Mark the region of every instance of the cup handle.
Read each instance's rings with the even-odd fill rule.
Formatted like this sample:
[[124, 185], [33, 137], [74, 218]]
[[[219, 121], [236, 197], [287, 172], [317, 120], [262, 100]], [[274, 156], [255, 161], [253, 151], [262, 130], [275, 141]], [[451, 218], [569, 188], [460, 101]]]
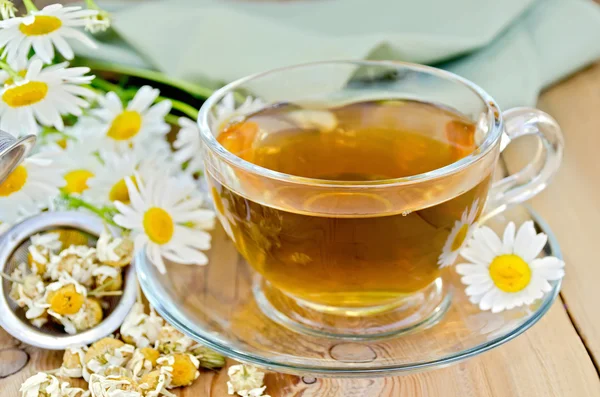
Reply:
[[528, 165], [519, 171], [492, 184], [482, 220], [492, 217], [504, 211], [512, 206], [528, 200], [542, 191], [557, 171], [562, 161], [564, 144], [563, 135], [559, 125], [551, 116], [537, 109], [523, 107], [510, 109], [503, 113], [504, 129], [501, 145], [501, 151], [510, 143], [517, 138], [524, 136], [531, 135], [537, 136], [542, 144], [542, 149], [535, 153]]

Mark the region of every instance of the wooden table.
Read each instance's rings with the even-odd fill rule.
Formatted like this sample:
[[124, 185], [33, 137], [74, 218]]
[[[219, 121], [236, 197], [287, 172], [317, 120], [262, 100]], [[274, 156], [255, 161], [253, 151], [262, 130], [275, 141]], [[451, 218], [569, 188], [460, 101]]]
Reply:
[[[400, 377], [356, 380], [344, 380], [301, 378], [279, 374], [269, 374], [267, 378], [268, 391], [271, 396], [321, 396], [334, 397], [366, 396], [515, 397], [600, 397], [600, 382], [598, 362], [600, 358], [600, 318], [596, 305], [600, 296], [600, 268], [593, 255], [599, 243], [600, 234], [594, 229], [600, 225], [600, 99], [600, 62], [544, 92], [538, 106], [556, 118], [563, 128], [567, 146], [564, 165], [551, 186], [533, 201], [533, 206], [548, 222], [556, 234], [564, 252], [567, 264], [567, 273], [560, 298], [542, 320], [520, 337], [494, 350], [475, 358], [444, 369]], [[62, 353], [45, 351], [21, 344], [0, 328], [0, 397], [17, 397], [20, 384], [37, 371], [54, 369], [60, 365]], [[179, 396], [226, 396], [226, 370], [218, 372], [204, 372], [194, 385], [180, 392]], [[504, 156], [509, 170], [525, 156], [524, 150], [515, 149]]]

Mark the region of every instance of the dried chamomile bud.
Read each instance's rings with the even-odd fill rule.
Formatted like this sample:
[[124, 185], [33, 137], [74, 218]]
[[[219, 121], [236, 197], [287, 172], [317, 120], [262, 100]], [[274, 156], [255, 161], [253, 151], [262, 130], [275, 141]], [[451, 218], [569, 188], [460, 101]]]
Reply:
[[60, 279], [62, 275], [67, 274], [80, 283], [88, 287], [92, 286], [94, 280], [92, 272], [97, 266], [96, 250], [87, 246], [72, 246], [62, 251], [59, 255], [52, 257], [48, 266], [50, 278], [54, 280]]
[[99, 324], [103, 318], [103, 313], [101, 305], [97, 299], [91, 298], [85, 298], [84, 303], [80, 311], [71, 316], [67, 316], [67, 320], [73, 325], [73, 329], [69, 329], [65, 325], [65, 331], [71, 334], [92, 328]]
[[224, 366], [226, 361], [225, 357], [211, 349], [202, 345], [198, 344], [191, 347], [190, 351], [200, 362], [200, 366], [204, 368], [211, 369], [216, 369], [220, 368]]
[[59, 250], [62, 246], [59, 233], [45, 233], [41, 234], [35, 235], [30, 238], [31, 244], [28, 248], [28, 260], [33, 272], [41, 276], [45, 274], [47, 266], [50, 261], [51, 255]]
[[147, 348], [136, 349], [131, 359], [127, 364], [126, 368], [129, 369], [136, 378], [140, 377], [152, 371], [156, 364], [156, 360], [160, 357], [160, 353], [156, 350], [152, 348], [146, 347]]
[[48, 285], [46, 301], [50, 305], [50, 309], [54, 312], [60, 315], [76, 314], [81, 308], [85, 300], [86, 295], [86, 291], [80, 289], [78, 284], [63, 284], [59, 282]]
[[41, 277], [37, 274], [27, 273], [26, 265], [22, 263], [15, 269], [11, 275], [13, 279], [19, 281], [12, 283], [9, 295], [20, 307], [27, 307], [31, 306], [33, 301], [42, 297], [45, 291], [45, 285]]
[[286, 114], [286, 117], [290, 119], [299, 127], [303, 129], [316, 129], [326, 133], [332, 131], [338, 126], [338, 121], [334, 113], [327, 110], [300, 109], [291, 111]]
[[178, 331], [174, 328], [168, 325], [164, 325], [160, 330], [158, 335], [157, 348], [161, 353], [166, 354], [186, 352], [194, 343], [192, 339], [184, 335]]
[[120, 268], [130, 264], [134, 253], [134, 244], [129, 238], [113, 237], [106, 229], [99, 237], [96, 248], [99, 261], [110, 266]]
[[77, 348], [67, 348], [64, 353], [63, 357], [63, 361], [61, 366], [58, 372], [59, 376], [74, 378], [78, 378], [82, 377], [82, 370], [84, 366], [84, 358], [86, 347], [79, 347]]
[[92, 275], [95, 276], [95, 283], [96, 289], [107, 292], [112, 291], [118, 291], [122, 290], [123, 284], [123, 279], [122, 274], [120, 270], [114, 267], [106, 265], [96, 267], [92, 272]]
[[111, 337], [107, 337], [97, 341], [90, 346], [87, 351], [84, 357], [84, 361], [86, 364], [95, 359], [99, 359], [103, 358], [105, 354], [113, 354], [116, 349], [123, 347], [125, 343], [117, 339]]
[[67, 382], [61, 382], [54, 376], [50, 374], [40, 372], [28, 378], [20, 387], [21, 397], [85, 397], [90, 394], [80, 388], [71, 387]]
[[142, 397], [142, 393], [137, 383], [134, 379], [124, 376], [103, 376], [95, 374], [91, 374], [89, 382], [89, 390], [91, 391], [91, 395], [95, 397]]
[[264, 387], [252, 389], [247, 391], [245, 390], [241, 390], [237, 392], [238, 396], [243, 397], [271, 397], [268, 395], [263, 394], [266, 389], [266, 386], [262, 386]]
[[164, 322], [162, 318], [155, 313], [153, 309], [150, 309], [150, 313], [146, 314], [144, 310], [144, 305], [140, 303], [136, 303], [132, 308], [121, 326], [120, 332], [123, 340], [140, 348], [152, 345], [157, 341]]
[[256, 367], [249, 365], [240, 364], [231, 366], [228, 370], [229, 381], [227, 383], [228, 389], [228, 393], [231, 394], [237, 393], [241, 391], [248, 391], [262, 388], [265, 374]]
[[145, 397], [157, 397], [161, 396], [168, 397], [175, 397], [176, 395], [166, 390], [172, 386], [170, 386], [171, 380], [171, 376], [169, 372], [164, 370], [155, 370], [143, 376], [139, 381], [139, 385]]
[[126, 344], [119, 340], [112, 338], [103, 338], [90, 346], [84, 358], [86, 366], [83, 371], [84, 379], [88, 380], [91, 373], [105, 375], [106, 371], [113, 367], [123, 367], [131, 358], [135, 349], [134, 346]]
[[171, 374], [171, 383], [169, 387], [172, 388], [190, 385], [199, 375], [199, 362], [193, 355], [186, 353], [178, 353], [161, 357], [156, 362], [163, 368]]

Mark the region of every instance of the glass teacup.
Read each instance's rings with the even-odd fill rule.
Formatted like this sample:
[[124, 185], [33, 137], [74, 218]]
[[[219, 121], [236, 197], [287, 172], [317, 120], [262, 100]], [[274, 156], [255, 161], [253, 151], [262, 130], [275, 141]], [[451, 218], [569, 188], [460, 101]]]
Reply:
[[[276, 321], [304, 331], [337, 336], [373, 337], [410, 330], [439, 318], [448, 306], [452, 294], [444, 279], [475, 224], [539, 193], [558, 168], [562, 154], [562, 135], [556, 121], [539, 110], [518, 107], [501, 114], [494, 100], [475, 84], [445, 71], [425, 66], [395, 62], [365, 61], [343, 61], [296, 65], [240, 79], [215, 92], [200, 110], [199, 123], [205, 147], [206, 174], [220, 221], [242, 255], [258, 274], [254, 288], [255, 297], [264, 312]], [[492, 178], [501, 150], [509, 140], [525, 135], [536, 135], [543, 144], [545, 156], [537, 155], [524, 170], [492, 184]]]

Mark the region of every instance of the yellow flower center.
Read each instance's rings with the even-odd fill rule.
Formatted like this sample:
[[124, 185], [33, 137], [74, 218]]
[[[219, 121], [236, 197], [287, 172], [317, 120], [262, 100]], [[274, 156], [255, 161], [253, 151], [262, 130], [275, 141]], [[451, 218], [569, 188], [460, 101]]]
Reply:
[[38, 81], [31, 81], [24, 84], [9, 88], [3, 93], [2, 98], [6, 104], [13, 108], [28, 106], [39, 102], [46, 98], [48, 91], [48, 86], [46, 83]]
[[107, 132], [107, 136], [113, 139], [121, 141], [128, 140], [137, 135], [140, 130], [142, 122], [142, 117], [138, 112], [127, 110], [116, 116]]
[[24, 166], [21, 165], [16, 167], [14, 171], [0, 184], [0, 197], [5, 197], [10, 195], [21, 190], [25, 184], [27, 180], [28, 176], [28, 172]]
[[531, 278], [531, 270], [528, 264], [519, 256], [512, 254], [506, 254], [495, 258], [490, 265], [489, 269], [490, 275], [495, 285], [502, 291], [511, 293], [518, 292], [522, 290], [529, 285]]
[[57, 139], [56, 144], [64, 150], [67, 148], [67, 140], [66, 138], [62, 138], [58, 140]]
[[165, 244], [170, 241], [174, 233], [174, 223], [172, 218], [163, 208], [153, 207], [145, 212], [143, 220], [143, 226], [146, 233], [151, 241], [157, 244]]
[[77, 313], [83, 304], [84, 302], [84, 296], [77, 292], [73, 283], [62, 287], [53, 293], [49, 294], [48, 301], [52, 310], [61, 315], [71, 315]]
[[81, 194], [88, 189], [87, 181], [95, 175], [87, 170], [74, 170], [67, 173], [64, 177], [67, 185], [63, 188], [65, 192], [70, 194], [75, 193]]
[[130, 203], [129, 193], [124, 179], [119, 180], [111, 189], [109, 193], [109, 201], [119, 201], [126, 204]]
[[[9, 86], [14, 84], [14, 79], [11, 77], [10, 77], [4, 82], [5, 86]], [[18, 72], [18, 75], [23, 78], [26, 76], [27, 70], [25, 69]]]
[[19, 29], [24, 35], [29, 36], [39, 36], [48, 34], [54, 32], [62, 26], [62, 22], [59, 18], [52, 16], [39, 15], [35, 17], [33, 24], [27, 25], [23, 23], [19, 24]]
[[459, 230], [456, 235], [452, 243], [451, 247], [451, 251], [455, 251], [461, 248], [467, 236], [468, 231], [469, 227], [468, 224], [464, 224]]

